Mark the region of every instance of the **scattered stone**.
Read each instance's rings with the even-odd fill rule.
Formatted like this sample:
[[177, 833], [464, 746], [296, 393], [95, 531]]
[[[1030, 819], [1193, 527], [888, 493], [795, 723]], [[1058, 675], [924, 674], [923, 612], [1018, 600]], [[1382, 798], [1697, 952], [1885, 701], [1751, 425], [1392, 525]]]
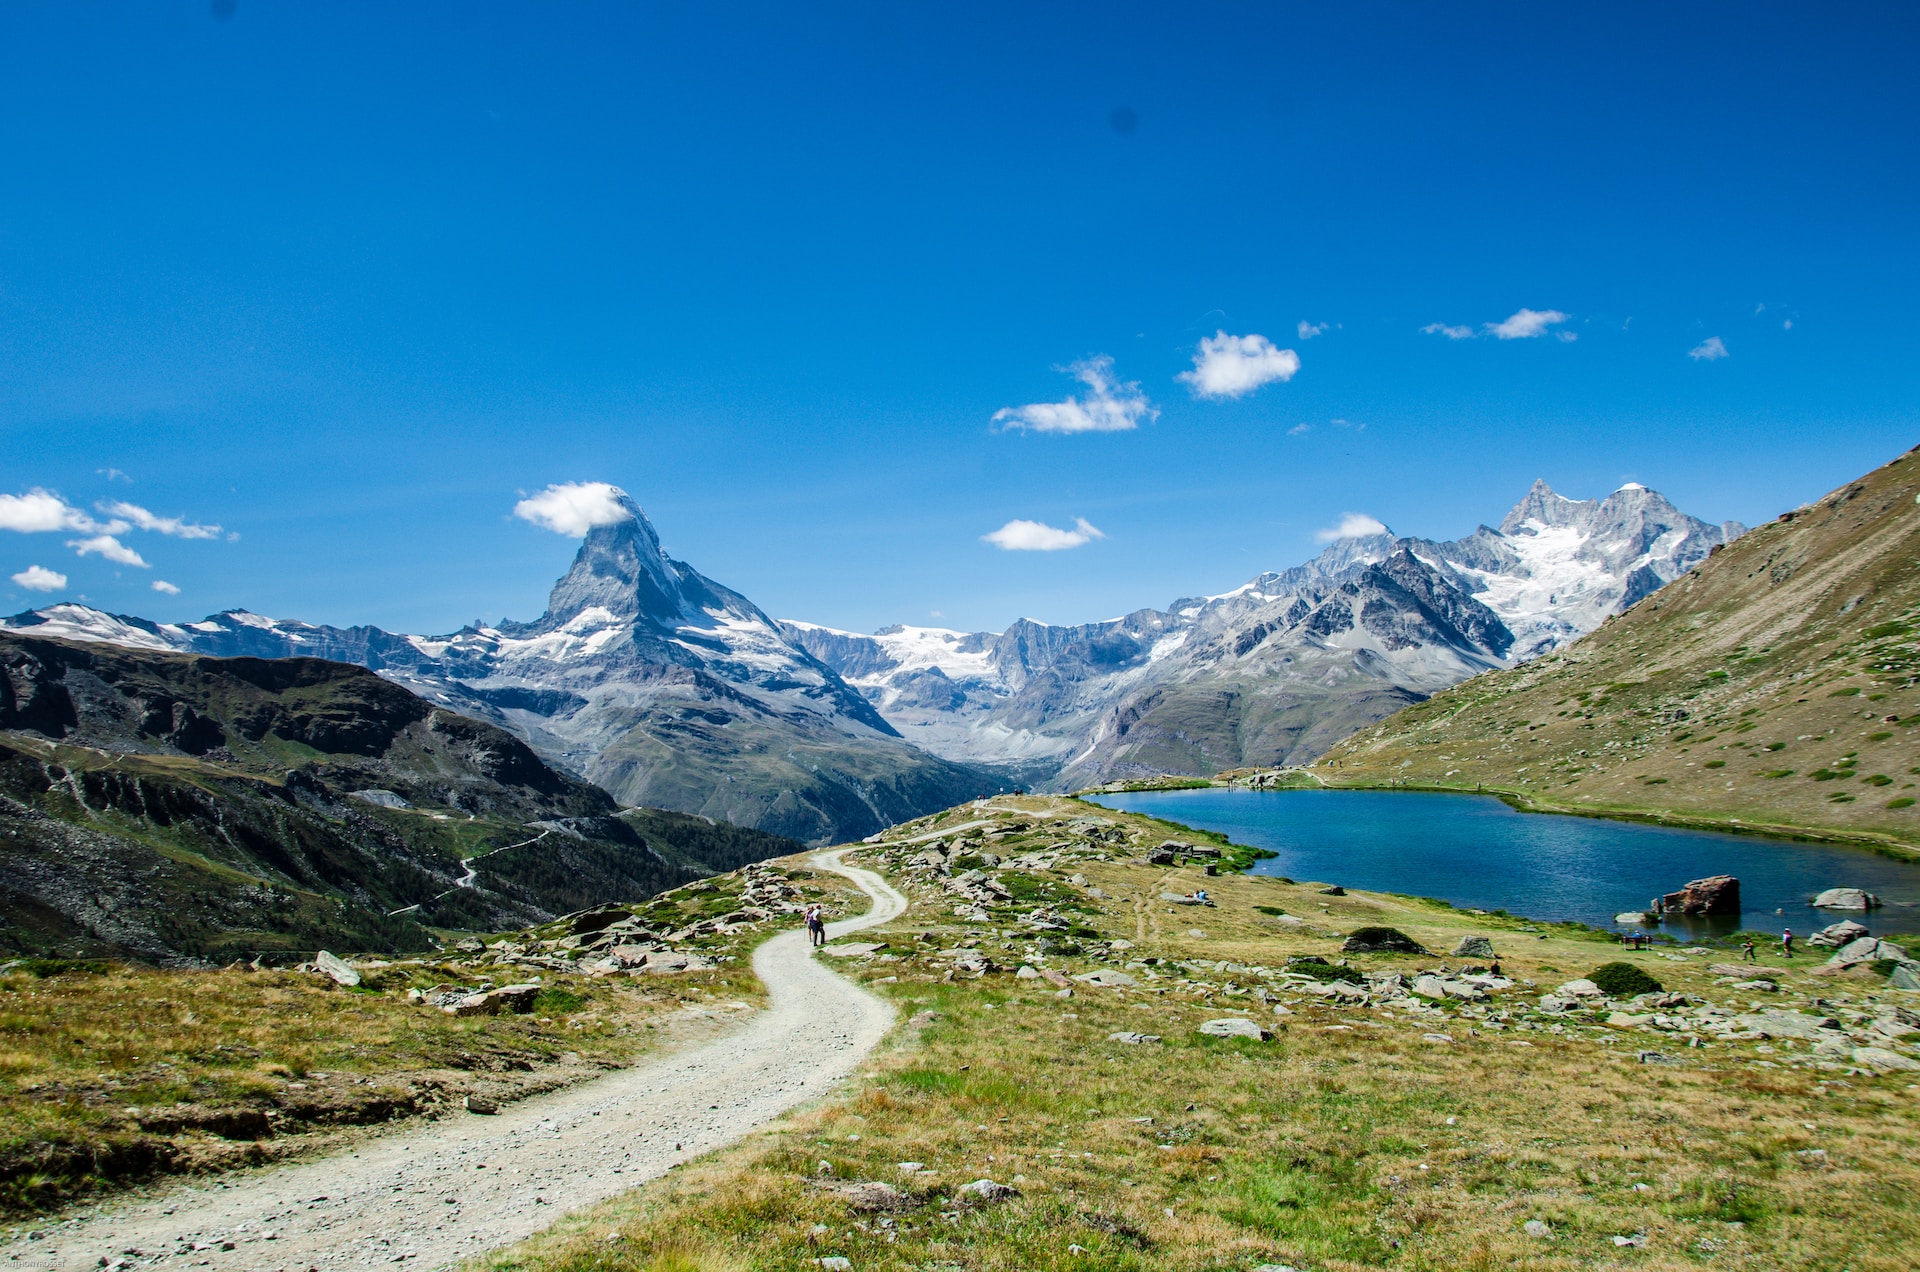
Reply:
[[1812, 899], [1812, 907], [1826, 909], [1864, 911], [1882, 907], [1881, 899], [1875, 895], [1858, 888], [1837, 887], [1824, 890]]
[[1886, 1049], [1872, 1046], [1852, 1047], [1851, 1057], [1855, 1063], [1880, 1071], [1920, 1071], [1920, 1062]]
[[314, 961], [314, 969], [326, 975], [339, 985], [346, 987], [358, 987], [361, 982], [361, 975], [343, 960], [325, 949], [316, 954]]
[[1602, 989], [1590, 979], [1580, 978], [1564, 983], [1554, 991], [1555, 995], [1562, 998], [1572, 998], [1579, 999], [1603, 997]]
[[823, 1256], [816, 1261], [819, 1267], [825, 1272], [851, 1272], [853, 1265], [848, 1258], [841, 1256]]
[[882, 943], [841, 943], [822, 947], [821, 952], [827, 955], [843, 958], [869, 955], [877, 953], [886, 947]]
[[1130, 987], [1137, 984], [1135, 978], [1124, 973], [1104, 970], [1079, 974], [1070, 979], [1097, 987]]
[[1155, 848], [1148, 852], [1145, 859], [1147, 864], [1158, 866], [1170, 866], [1175, 864], [1176, 858], [1175, 854], [1171, 849], [1163, 848]]
[[1460, 938], [1451, 951], [1452, 957], [1493, 959], [1497, 957], [1491, 939], [1483, 935], [1468, 935]]
[[1021, 1196], [1020, 1191], [1008, 1185], [1001, 1184], [986, 1177], [967, 1183], [956, 1190], [958, 1198], [965, 1204], [990, 1204], [1007, 1201]]
[[1347, 895], [1346, 890], [1341, 885], [1332, 885], [1319, 890], [1321, 895], [1336, 896], [1343, 896]]
[[1645, 912], [1624, 912], [1614, 916], [1615, 923], [1622, 925], [1648, 925], [1657, 922], [1657, 918]]
[[1530, 1237], [1546, 1239], [1551, 1237], [1551, 1230], [1547, 1224], [1537, 1219], [1527, 1220], [1523, 1227], [1523, 1232]]
[[1423, 1033], [1423, 1040], [1434, 1043], [1443, 1044], [1449, 1044], [1453, 1042], [1453, 1038], [1450, 1035], [1434, 1032]]
[[491, 1116], [499, 1113], [499, 1104], [491, 1098], [476, 1094], [468, 1094], [464, 1100], [464, 1105], [467, 1111], [473, 1114]]
[[1912, 964], [1903, 963], [1895, 967], [1889, 977], [1889, 985], [1895, 988], [1912, 991], [1920, 989], [1920, 969]]
[[1389, 952], [1419, 954], [1427, 954], [1427, 950], [1403, 932], [1391, 927], [1369, 926], [1355, 929], [1341, 945], [1342, 952]]
[[1222, 1018], [1203, 1022], [1196, 1031], [1209, 1036], [1227, 1038], [1242, 1037], [1262, 1041], [1271, 1039], [1272, 1033], [1255, 1022], [1244, 1018]]
[[1150, 1044], [1162, 1041], [1161, 1036], [1129, 1031], [1123, 1031], [1110, 1034], [1109, 1041], [1132, 1045]]
[[1729, 875], [1717, 875], [1689, 882], [1682, 890], [1659, 897], [1651, 908], [1656, 913], [1694, 916], [1705, 915], [1738, 915], [1741, 911], [1738, 879]]

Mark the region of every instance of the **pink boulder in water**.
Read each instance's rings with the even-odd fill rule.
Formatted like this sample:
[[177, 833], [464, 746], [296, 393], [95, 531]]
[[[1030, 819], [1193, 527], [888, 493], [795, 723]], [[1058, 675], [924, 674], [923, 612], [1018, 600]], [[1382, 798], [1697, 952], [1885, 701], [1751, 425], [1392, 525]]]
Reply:
[[1692, 881], [1681, 890], [1667, 894], [1656, 901], [1652, 908], [1656, 913], [1692, 916], [1737, 915], [1741, 912], [1738, 878], [1728, 875], [1719, 875]]

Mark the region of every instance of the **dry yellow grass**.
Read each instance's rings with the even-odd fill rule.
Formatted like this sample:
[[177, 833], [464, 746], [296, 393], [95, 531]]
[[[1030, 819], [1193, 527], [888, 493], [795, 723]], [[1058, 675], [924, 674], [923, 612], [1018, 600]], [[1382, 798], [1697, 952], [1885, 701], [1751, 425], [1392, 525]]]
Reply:
[[[1677, 1048], [1671, 1037], [1538, 1021], [1515, 1009], [1508, 1029], [1449, 1007], [1446, 1018], [1340, 1005], [1293, 993], [1285, 1017], [1234, 991], [1259, 977], [1158, 963], [1132, 989], [1078, 986], [1067, 1000], [1045, 981], [947, 976], [948, 961], [925, 951], [1010, 927], [954, 923], [927, 875], [894, 871], [918, 904], [881, 936], [891, 948], [853, 971], [919, 1017], [834, 1101], [475, 1265], [498, 1272], [584, 1272], [588, 1269], [784, 1269], [839, 1255], [857, 1269], [1246, 1269], [1266, 1262], [1314, 1270], [1512, 1268], [1908, 1269], [1920, 1244], [1920, 1120], [1912, 1078], [1817, 1067], [1803, 1046], [1749, 1041]], [[1385, 922], [1440, 950], [1472, 931], [1493, 936], [1506, 973], [1550, 987], [1621, 956], [1644, 965], [1669, 987], [1742, 1008], [1756, 996], [1779, 1006], [1810, 992], [1858, 1005], [1878, 983], [1819, 980], [1770, 960], [1779, 995], [1730, 990], [1698, 956], [1681, 963], [1622, 951], [1590, 934], [1382, 896], [1325, 897], [1312, 885], [1089, 861], [1035, 874], [1059, 896], [1078, 895], [1077, 919], [1137, 945], [1123, 957], [1280, 965], [1288, 954], [1334, 955], [1334, 931]], [[1280, 1031], [1268, 1042], [1201, 1037], [1195, 1026], [1240, 1008]], [[829, 1186], [882, 1180], [909, 1195], [904, 1210], [862, 1212]], [[956, 1203], [955, 1187], [985, 1176], [1020, 1189], [1020, 1199], [977, 1208]], [[1007, 968], [1031, 957], [1028, 939], [977, 941]], [[1218, 908], [1170, 908], [1158, 895], [1207, 886]], [[1411, 970], [1442, 958], [1360, 955], [1355, 963]], [[1164, 835], [1166, 825], [1101, 813], [1137, 829], [1135, 844]], [[1055, 954], [1046, 963], [1070, 973], [1105, 964]], [[1120, 1030], [1161, 1035], [1159, 1045], [1109, 1042]], [[1287, 927], [1254, 907], [1278, 907], [1309, 921]], [[1651, 1046], [1682, 1062], [1643, 1065], [1636, 1051]], [[998, 806], [1042, 812], [1065, 801], [1001, 801]], [[1546, 1223], [1550, 1236], [1527, 1236], [1526, 1221]], [[994, 849], [1014, 854], [1041, 836]]]
[[[322, 976], [273, 970], [164, 970], [125, 964], [26, 962], [0, 974], [0, 1214], [25, 1215], [92, 1192], [162, 1173], [235, 1167], [335, 1147], [352, 1128], [445, 1111], [472, 1094], [502, 1102], [577, 1081], [629, 1062], [664, 1041], [699, 1035], [722, 1024], [727, 1013], [686, 1009], [755, 1002], [762, 992], [744, 957], [770, 927], [700, 941], [708, 955], [732, 958], [713, 971], [635, 979], [527, 969], [448, 951], [432, 960], [406, 960], [366, 973], [361, 989], [344, 990]], [[407, 1001], [406, 991], [442, 984], [511, 983], [531, 975], [544, 984], [531, 1014], [457, 1017]], [[731, 909], [734, 875], [709, 890], [691, 884], [682, 913]], [[788, 862], [808, 896], [838, 898], [845, 890], [837, 876], [818, 876]]]

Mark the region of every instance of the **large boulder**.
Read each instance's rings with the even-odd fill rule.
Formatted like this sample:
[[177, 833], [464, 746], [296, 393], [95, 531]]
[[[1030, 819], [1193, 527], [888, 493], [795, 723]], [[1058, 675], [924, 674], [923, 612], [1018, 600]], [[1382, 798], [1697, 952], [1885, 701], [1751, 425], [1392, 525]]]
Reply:
[[315, 970], [327, 976], [339, 985], [350, 988], [359, 986], [361, 982], [360, 973], [337, 956], [326, 950], [321, 950], [316, 955], [313, 963]]
[[1198, 1028], [1198, 1032], [1209, 1036], [1225, 1038], [1247, 1038], [1259, 1041], [1271, 1039], [1272, 1033], [1253, 1021], [1242, 1018], [1223, 1018], [1203, 1022]]
[[1451, 949], [1451, 956], [1458, 958], [1472, 958], [1493, 959], [1497, 957], [1491, 938], [1484, 935], [1468, 935], [1460, 938]]
[[1404, 933], [1392, 927], [1369, 926], [1356, 929], [1348, 936], [1341, 947], [1343, 952], [1386, 952], [1420, 954], [1429, 953], [1420, 944]]
[[1693, 916], [1716, 915], [1738, 915], [1741, 911], [1738, 879], [1729, 875], [1719, 875], [1692, 881], [1679, 891], [1666, 894], [1652, 907], [1658, 913]]
[[1837, 887], [1824, 890], [1812, 899], [1812, 905], [1817, 908], [1856, 911], [1865, 911], [1881, 907], [1882, 902], [1877, 896], [1858, 888]]
[[1861, 963], [1889, 960], [1900, 963], [1910, 962], [1905, 948], [1868, 936], [1854, 940], [1838, 950], [1829, 960], [1829, 966], [1846, 967]]
[[1844, 920], [1828, 926], [1814, 933], [1807, 938], [1807, 943], [1811, 945], [1839, 949], [1869, 935], [1869, 929], [1864, 925], [1852, 920]]

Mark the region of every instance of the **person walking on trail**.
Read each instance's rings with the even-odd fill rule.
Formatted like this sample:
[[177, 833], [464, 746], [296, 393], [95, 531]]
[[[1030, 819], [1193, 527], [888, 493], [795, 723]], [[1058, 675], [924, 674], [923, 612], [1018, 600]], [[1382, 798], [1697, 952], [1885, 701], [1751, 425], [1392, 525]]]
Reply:
[[1790, 928], [1783, 930], [1781, 940], [1784, 956], [1790, 959], [1793, 957], [1793, 943], [1794, 937]]
[[1757, 955], [1756, 944], [1752, 936], [1748, 934], [1742, 946], [1743, 960], [1749, 962], [1757, 962]]
[[809, 907], [806, 913], [806, 924], [809, 936], [810, 945], [815, 947], [824, 946], [826, 940], [825, 933], [825, 925], [820, 907], [816, 905]]

